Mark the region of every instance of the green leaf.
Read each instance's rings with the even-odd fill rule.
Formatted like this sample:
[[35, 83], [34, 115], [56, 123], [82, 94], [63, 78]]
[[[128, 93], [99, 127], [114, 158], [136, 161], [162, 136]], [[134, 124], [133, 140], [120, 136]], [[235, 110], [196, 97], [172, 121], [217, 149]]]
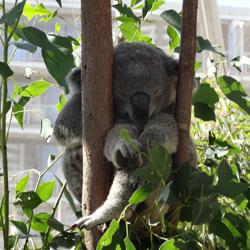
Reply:
[[[82, 240], [82, 236], [77, 232], [78, 233], [72, 232], [70, 233], [66, 232], [61, 233], [63, 234], [59, 234], [54, 237], [51, 241], [49, 245], [54, 249], [71, 249], [71, 248], [76, 246], [80, 240], [81, 242]], [[76, 249], [75, 247], [74, 249]]]
[[126, 249], [127, 250], [136, 250], [136, 249], [134, 245], [129, 238], [128, 236], [128, 234], [124, 240], [124, 242]]
[[62, 8], [62, 5], [61, 0], [55, 0], [61, 8]]
[[48, 181], [50, 182], [45, 182], [39, 185], [36, 192], [42, 201], [44, 201], [44, 202], [50, 199], [53, 193], [55, 186], [55, 181]]
[[202, 103], [196, 102], [194, 105], [194, 114], [196, 118], [199, 118], [203, 120], [204, 121], [211, 121], [211, 120], [215, 121], [216, 119], [215, 113], [214, 111], [214, 107], [212, 107], [204, 103]]
[[49, 9], [45, 8], [43, 4], [41, 3], [40, 3], [37, 5], [33, 7], [34, 6], [32, 6], [28, 3], [26, 3], [24, 7], [23, 14], [23, 15], [27, 17], [28, 21], [29, 21], [35, 16], [41, 16], [45, 17], [53, 15], [52, 14], [52, 13]]
[[103, 235], [99, 241], [96, 249], [99, 250], [105, 249], [104, 248], [105, 246], [109, 246], [111, 244], [112, 240], [112, 239], [114, 235], [119, 229], [120, 225], [119, 227], [119, 222], [115, 220], [112, 220], [112, 221], [109, 227]]
[[48, 220], [48, 225], [55, 230], [62, 233], [64, 230], [64, 225], [60, 222], [54, 218], [52, 217], [51, 216]]
[[174, 10], [168, 10], [166, 11], [165, 11], [160, 15], [165, 21], [171, 25], [180, 32], [181, 30], [181, 16]]
[[226, 181], [228, 182], [223, 182], [219, 183], [212, 188], [210, 192], [213, 193], [220, 193], [220, 194], [230, 198], [234, 198], [239, 195], [246, 191], [249, 186], [247, 183], [241, 183], [230, 181]]
[[132, 195], [129, 200], [129, 204], [134, 205], [134, 204], [138, 204], [146, 200], [147, 198], [151, 193], [154, 189], [153, 185], [150, 183], [146, 183], [148, 184], [145, 184], [137, 189]]
[[197, 72], [200, 68], [202, 65], [202, 63], [201, 62], [196, 60], [195, 63], [195, 72]]
[[26, 208], [33, 209], [39, 206], [42, 202], [42, 201], [38, 195], [34, 191], [30, 191], [28, 192], [23, 192], [18, 196], [18, 200], [15, 203], [15, 205], [19, 205], [23, 208]]
[[208, 84], [200, 84], [198, 88], [195, 91], [193, 95], [193, 100], [192, 98], [193, 103], [204, 103], [208, 105], [213, 105], [219, 101], [219, 98], [217, 94], [213, 88]]
[[17, 35], [23, 39], [23, 40], [27, 41], [32, 44], [38, 47], [54, 50], [55, 48], [53, 44], [49, 41], [47, 35], [42, 31], [34, 27], [28, 26], [30, 27], [27, 27], [19, 29], [16, 30]]
[[229, 230], [224, 223], [218, 220], [219, 219], [214, 219], [210, 224], [209, 231], [214, 234], [225, 240], [226, 242], [230, 244], [232, 248], [230, 249], [237, 249], [237, 245], [234, 242], [234, 238], [230, 231]]
[[153, 6], [153, 2], [154, 4], [155, 0], [145, 0], [145, 2], [144, 6], [142, 10], [142, 14], [143, 18], [145, 18], [147, 14], [151, 9]]
[[204, 37], [198, 36], [197, 39], [197, 48], [198, 52], [200, 52], [204, 51], [204, 50], [213, 52], [222, 55], [220, 56], [225, 56], [224, 54], [216, 50], [216, 49], [211, 43], [209, 40], [202, 38]]
[[42, 53], [43, 59], [47, 68], [49, 72], [54, 78], [60, 86], [64, 87], [66, 93], [70, 92], [69, 91], [68, 86], [66, 81], [66, 77], [71, 70], [71, 69], [75, 67], [74, 58], [72, 54], [65, 54], [63, 53], [59, 50], [53, 50], [42, 49]]
[[18, 104], [23, 106], [23, 107], [27, 104], [30, 99], [30, 97], [21, 97], [18, 102]]
[[50, 38], [50, 40], [53, 44], [54, 45], [63, 53], [66, 54], [72, 54], [73, 50], [72, 43], [72, 39], [70, 37], [66, 37], [55, 35], [51, 35]]
[[234, 200], [237, 205], [239, 211], [242, 212], [247, 211], [245, 210], [248, 204], [248, 200], [244, 194], [242, 194], [240, 195], [235, 198], [234, 199]]
[[160, 246], [159, 250], [178, 250], [180, 249], [175, 246], [175, 240], [173, 239], [171, 239], [165, 242]]
[[156, 145], [158, 146], [149, 149], [149, 161], [150, 165], [157, 176], [165, 181], [167, 181], [168, 178], [170, 174], [172, 163], [171, 157], [168, 153], [165, 148], [160, 145]]
[[153, 3], [153, 5], [151, 9], [151, 13], [152, 12], [159, 9], [161, 6], [165, 4], [165, 0], [155, 0]]
[[239, 82], [235, 79], [229, 76], [228, 76], [225, 75], [218, 78], [217, 77], [217, 82], [221, 89], [228, 99], [236, 103], [237, 104], [250, 115], [250, 101], [246, 99], [247, 95], [244, 90], [240, 82]]
[[[6, 115], [8, 113], [11, 107], [12, 103], [13, 102], [9, 100], [9, 101], [6, 102]], [[1, 118], [1, 113], [0, 116]]]
[[120, 137], [124, 139], [126, 142], [126, 143], [131, 144], [132, 142], [132, 140], [129, 134], [129, 131], [126, 129], [122, 128], [120, 131]]
[[58, 112], [62, 112], [61, 111], [66, 103], [67, 103], [67, 99], [65, 95], [63, 94], [62, 93], [59, 97], [59, 101], [56, 105], [56, 109]]
[[232, 234], [237, 233], [234, 231], [233, 233], [232, 230], [228, 227], [228, 223], [227, 225], [226, 221], [230, 222], [239, 233], [246, 239], [246, 234], [249, 229], [249, 225], [248, 218], [242, 216], [236, 213], [237, 214], [230, 213], [226, 213], [223, 219], [223, 220], [229, 229], [232, 233]]
[[9, 77], [13, 75], [14, 73], [11, 69], [6, 63], [2, 62], [0, 62], [0, 75], [3, 77]]
[[55, 33], [60, 33], [61, 29], [61, 27], [60, 23], [56, 23], [55, 26]]
[[130, 6], [132, 7], [136, 5], [137, 4], [143, 0], [131, 0]]
[[233, 179], [233, 174], [231, 168], [227, 162], [227, 161], [223, 159], [218, 167], [218, 172], [219, 182], [224, 182], [229, 181]]
[[225, 217], [224, 217], [223, 221], [226, 226], [229, 230], [235, 239], [236, 238], [240, 238], [242, 236], [238, 229], [235, 227], [234, 223], [233, 223]]
[[26, 0], [23, 0], [23, 1], [19, 3], [16, 5], [0, 18], [0, 24], [6, 23], [10, 26], [14, 25], [15, 23], [20, 17], [23, 11], [23, 10]]
[[28, 176], [24, 176], [17, 184], [16, 187], [15, 191], [16, 189], [16, 195], [18, 195], [20, 193], [24, 192], [27, 186], [29, 178], [31, 177], [27, 175]]
[[215, 196], [211, 196], [202, 198], [200, 198], [200, 201], [195, 201], [193, 205], [192, 203], [192, 224], [195, 225], [205, 224], [209, 223], [213, 216], [217, 214], [220, 208], [217, 201], [217, 197]]
[[120, 30], [121, 31], [124, 38], [128, 41], [137, 41], [139, 40], [141, 35], [141, 31], [140, 31], [137, 23], [133, 21], [127, 21], [129, 22], [124, 22], [119, 26]]
[[158, 200], [159, 198], [159, 201], [167, 202], [168, 199], [170, 194], [170, 186], [172, 185], [173, 181], [171, 181], [161, 190]]
[[169, 35], [170, 39], [169, 46], [171, 50], [172, 50], [180, 46], [180, 36], [178, 32], [174, 29], [172, 25], [169, 25], [167, 28], [167, 34]]
[[16, 245], [15, 244], [17, 237], [16, 235], [9, 235], [8, 238], [8, 242], [9, 240], [8, 245], [8, 249], [14, 249], [12, 248]]
[[50, 215], [47, 213], [38, 213], [40, 214], [36, 214], [32, 216], [31, 227], [33, 230], [41, 233], [46, 231], [48, 227], [48, 222]]
[[37, 51], [37, 47], [31, 44], [32, 43], [24, 42], [14, 42], [14, 44], [17, 48], [28, 51], [32, 53], [35, 53]]
[[193, 195], [194, 196], [196, 196], [200, 197], [201, 195], [203, 196], [208, 194], [212, 186], [213, 180], [213, 176], [210, 176], [203, 172], [197, 172], [191, 176], [188, 187], [189, 189], [189, 193]]
[[139, 21], [139, 18], [133, 13], [132, 9], [125, 4], [124, 5], [120, 3], [119, 4], [113, 5], [111, 6], [116, 9], [123, 15], [133, 19], [136, 21]]
[[23, 123], [24, 109], [23, 105], [19, 104], [15, 102], [14, 103], [13, 108], [13, 112], [14, 116], [18, 123], [21, 128], [23, 129]]
[[44, 93], [49, 87], [53, 86], [50, 82], [43, 80], [38, 80], [32, 83], [22, 91], [19, 95], [23, 97], [31, 97], [38, 96]]
[[49, 142], [52, 136], [53, 132], [53, 128], [51, 122], [48, 118], [42, 118], [41, 124], [41, 128], [40, 133], [41, 137], [42, 137], [48, 142]]
[[11, 222], [22, 234], [27, 235], [28, 229], [27, 231], [27, 227], [25, 223], [21, 221], [10, 220]]
[[229, 144], [228, 142], [223, 140], [224, 139], [219, 139], [215, 137], [214, 133], [211, 130], [209, 133], [209, 145], [213, 145], [215, 146], [214, 148], [220, 149], [224, 149], [228, 151], [228, 155], [235, 155], [240, 154], [241, 151], [240, 148], [239, 148], [234, 145]]

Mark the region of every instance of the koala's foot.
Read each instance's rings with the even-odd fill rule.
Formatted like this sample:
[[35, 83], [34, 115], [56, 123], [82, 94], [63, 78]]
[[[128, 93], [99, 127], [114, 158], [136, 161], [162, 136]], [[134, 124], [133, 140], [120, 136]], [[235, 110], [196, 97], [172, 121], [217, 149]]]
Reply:
[[[124, 139], [120, 139], [116, 144], [113, 151], [112, 156], [112, 162], [117, 169], [120, 169], [130, 167], [137, 167], [140, 161], [139, 157], [138, 152], [135, 152], [131, 145], [127, 144]], [[132, 142], [134, 145], [140, 149], [141, 148], [141, 144], [137, 141], [136, 140], [132, 140]]]

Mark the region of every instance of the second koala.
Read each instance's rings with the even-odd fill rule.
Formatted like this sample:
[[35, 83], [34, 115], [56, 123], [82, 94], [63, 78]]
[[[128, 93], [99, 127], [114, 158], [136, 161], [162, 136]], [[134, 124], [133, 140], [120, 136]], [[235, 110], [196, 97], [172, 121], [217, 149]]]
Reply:
[[[124, 43], [115, 47], [114, 52], [113, 81], [114, 113], [114, 117], [115, 125], [108, 133], [105, 140], [104, 153], [105, 157], [112, 163], [116, 170], [113, 183], [106, 201], [93, 214], [84, 217], [77, 222], [78, 225], [82, 225], [88, 229], [111, 220], [118, 217], [128, 202], [131, 195], [138, 186], [139, 180], [132, 173], [137, 166], [137, 158], [131, 147], [120, 136], [120, 130], [124, 128], [128, 130], [134, 143], [138, 145], [142, 150], [146, 150], [148, 139], [156, 141], [164, 147], [171, 154], [176, 152], [178, 141], [178, 131], [176, 122], [173, 116], [168, 112], [171, 105], [175, 101], [178, 66], [178, 62], [172, 58], [168, 56], [160, 49], [143, 43]], [[76, 198], [81, 202], [82, 182], [82, 156], [81, 133], [82, 128], [81, 121], [81, 97], [80, 92], [81, 80], [81, 73], [79, 68], [71, 73], [69, 80], [72, 90], [72, 96], [59, 115], [56, 121], [54, 129], [54, 134], [58, 141], [66, 147], [63, 166], [65, 175], [69, 188]], [[191, 166], [196, 166], [196, 156], [194, 144], [190, 138], [189, 155]]]

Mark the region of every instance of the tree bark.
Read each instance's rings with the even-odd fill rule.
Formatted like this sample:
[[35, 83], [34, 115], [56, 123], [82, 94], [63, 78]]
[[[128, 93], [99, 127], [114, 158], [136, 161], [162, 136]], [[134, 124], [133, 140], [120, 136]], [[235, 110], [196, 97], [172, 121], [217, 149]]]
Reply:
[[[81, 10], [82, 22], [82, 90], [83, 136], [82, 140], [83, 150], [83, 190], [82, 209], [84, 214], [91, 214], [96, 208], [102, 204], [109, 190], [109, 171], [106, 161], [103, 154], [103, 148], [105, 137], [112, 124], [112, 69], [113, 53], [112, 32], [111, 9], [110, 0], [82, 0]], [[101, 234], [96, 230], [85, 231], [85, 242], [87, 249], [91, 250], [95, 248]]]
[[182, 17], [181, 44], [179, 67], [179, 74], [177, 88], [176, 104], [175, 115], [178, 126], [179, 131], [179, 141], [176, 155], [175, 156], [175, 165], [178, 166], [184, 162], [188, 160], [188, 156], [189, 134], [191, 118], [192, 97], [192, 93], [194, 78], [194, 71], [196, 48], [196, 41], [197, 19], [197, 14], [198, 0], [183, 0]]

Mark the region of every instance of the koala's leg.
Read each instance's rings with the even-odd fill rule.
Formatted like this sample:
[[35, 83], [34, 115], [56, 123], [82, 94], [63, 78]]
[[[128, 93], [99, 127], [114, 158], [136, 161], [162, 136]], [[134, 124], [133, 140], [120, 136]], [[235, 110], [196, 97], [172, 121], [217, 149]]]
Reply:
[[118, 218], [128, 203], [130, 197], [137, 187], [139, 183], [139, 178], [133, 176], [133, 170], [117, 170], [115, 174], [113, 182], [106, 200], [95, 212], [88, 216], [86, 216], [78, 220], [73, 227], [77, 226], [87, 228], [85, 229], [90, 229], [98, 225]]
[[63, 169], [67, 184], [70, 190], [79, 202], [81, 203], [82, 197], [82, 179], [83, 175], [82, 170], [82, 147], [80, 144], [78, 147], [72, 148], [66, 148], [65, 154], [64, 156]]
[[144, 146], [142, 147], [146, 150], [148, 145], [147, 144], [151, 141], [155, 141], [159, 143], [171, 154], [175, 153], [177, 149], [178, 139], [178, 133], [177, 124], [173, 116], [168, 114], [162, 113], [161, 113], [152, 117], [145, 126], [143, 131], [139, 137], [139, 142]]
[[125, 142], [125, 140], [120, 137], [120, 133], [121, 129], [126, 129], [128, 130], [131, 137], [133, 143], [140, 147], [140, 145], [136, 138], [137, 138], [138, 134], [137, 129], [134, 127], [130, 125], [126, 124], [120, 124], [116, 125], [111, 129], [107, 135], [105, 142], [104, 149], [104, 154], [107, 159], [112, 162], [114, 166], [118, 169], [126, 168], [127, 167], [137, 162], [137, 157], [132, 147]]

